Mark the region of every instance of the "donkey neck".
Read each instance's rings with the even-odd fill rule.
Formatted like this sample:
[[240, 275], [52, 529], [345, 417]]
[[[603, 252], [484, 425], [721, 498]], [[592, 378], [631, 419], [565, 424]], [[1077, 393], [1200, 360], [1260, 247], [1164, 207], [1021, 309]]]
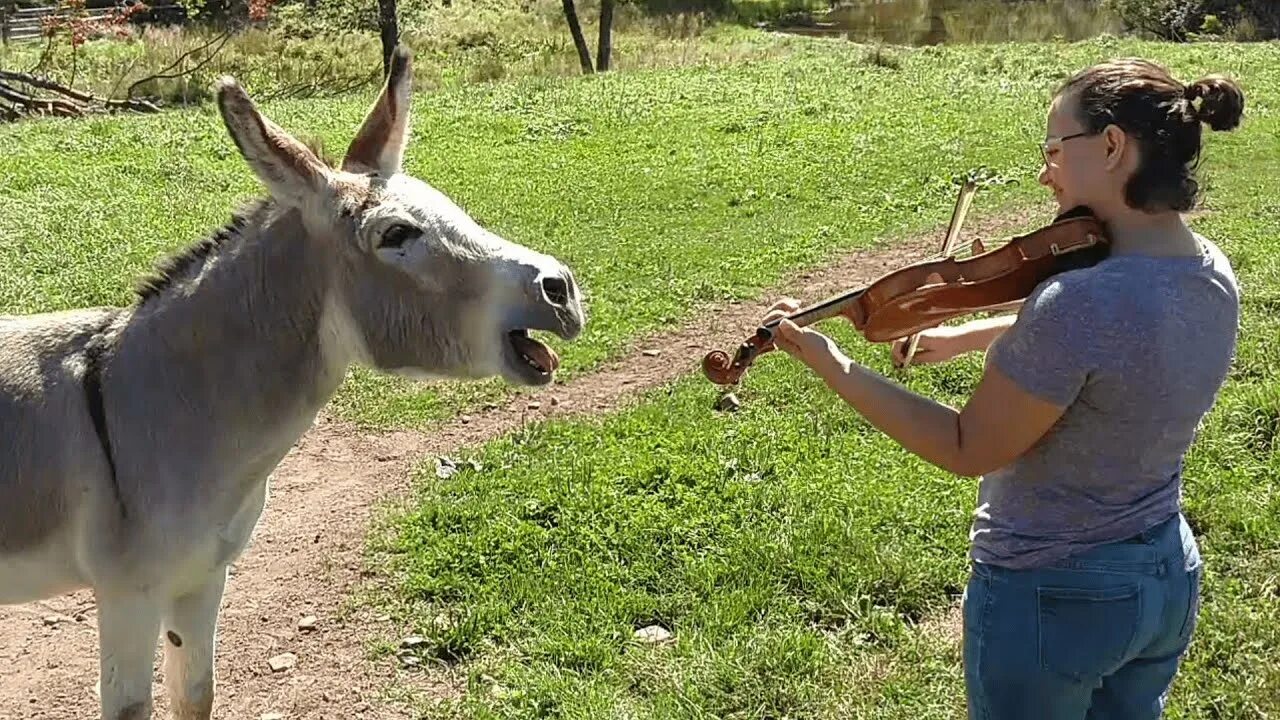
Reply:
[[[307, 234], [299, 217], [262, 205], [222, 233], [176, 257], [147, 288], [120, 335], [104, 382], [113, 442], [119, 456], [122, 491], [167, 495], [191, 495], [170, 481], [203, 478], [200, 502], [217, 502], [210, 484], [235, 483], [240, 493], [262, 480], [301, 435], [340, 384], [358, 349], [343, 299], [335, 294], [338, 253]], [[160, 481], [165, 487], [147, 487]]]

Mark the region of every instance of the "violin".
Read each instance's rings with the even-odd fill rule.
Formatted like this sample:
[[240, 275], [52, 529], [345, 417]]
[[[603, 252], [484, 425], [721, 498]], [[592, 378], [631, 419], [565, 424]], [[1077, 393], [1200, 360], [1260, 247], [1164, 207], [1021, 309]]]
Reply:
[[[1044, 280], [1064, 270], [1092, 266], [1107, 256], [1111, 243], [1100, 220], [1086, 207], [1080, 206], [1057, 215], [1051, 223], [1026, 234], [1015, 236], [997, 249], [986, 250], [979, 239], [974, 245], [975, 255], [958, 261], [950, 249], [974, 191], [972, 179], [962, 187], [940, 259], [916, 262], [885, 274], [864, 287], [839, 294], [798, 310], [785, 318], [802, 327], [834, 316], [844, 316], [870, 342], [892, 341], [911, 336], [908, 359], [915, 348], [916, 334], [953, 318], [972, 313], [993, 310], [1022, 301]], [[779, 319], [762, 325], [741, 344], [732, 358], [725, 351], [712, 350], [702, 360], [703, 374], [716, 385], [736, 385], [756, 358], [776, 348], [774, 341]]]

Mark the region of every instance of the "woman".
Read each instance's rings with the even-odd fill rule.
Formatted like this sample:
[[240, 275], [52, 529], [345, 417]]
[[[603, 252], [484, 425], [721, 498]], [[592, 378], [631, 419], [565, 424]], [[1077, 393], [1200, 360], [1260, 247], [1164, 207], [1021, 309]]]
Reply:
[[[1239, 309], [1234, 272], [1218, 247], [1186, 226], [1180, 214], [1195, 205], [1202, 122], [1217, 130], [1231, 130], [1240, 123], [1244, 99], [1235, 83], [1216, 75], [1185, 86], [1152, 62], [1125, 58], [1090, 67], [1066, 81], [1050, 105], [1040, 183], [1053, 191], [1061, 211], [1087, 205], [1105, 223], [1113, 243], [1112, 254], [1094, 267], [1061, 273], [1040, 284], [1014, 316], [923, 332], [916, 362], [935, 362], [988, 347], [984, 373], [970, 400], [958, 411], [913, 393], [850, 360], [824, 334], [781, 321], [778, 346], [807, 364], [871, 423], [923, 459], [961, 476], [982, 476], [971, 535], [972, 572], [965, 592], [963, 653], [970, 717], [995, 719], [1157, 718], [1197, 619], [1201, 565], [1196, 542], [1180, 510], [1181, 466], [1198, 423], [1213, 404], [1234, 356]], [[798, 303], [784, 299], [765, 316], [767, 322], [797, 311]]]

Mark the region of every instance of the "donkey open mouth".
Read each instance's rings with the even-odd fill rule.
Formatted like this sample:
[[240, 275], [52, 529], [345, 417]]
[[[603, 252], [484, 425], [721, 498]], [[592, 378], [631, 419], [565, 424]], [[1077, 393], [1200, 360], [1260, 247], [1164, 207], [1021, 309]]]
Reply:
[[540, 341], [530, 336], [528, 328], [509, 331], [508, 338], [511, 349], [518, 355], [518, 359], [538, 373], [535, 377], [550, 379], [555, 371], [559, 366], [559, 357], [551, 347]]

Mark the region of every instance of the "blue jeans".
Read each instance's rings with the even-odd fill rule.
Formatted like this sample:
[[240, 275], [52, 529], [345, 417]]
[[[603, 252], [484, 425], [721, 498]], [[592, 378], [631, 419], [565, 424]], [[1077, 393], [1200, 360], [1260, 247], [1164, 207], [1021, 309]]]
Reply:
[[1142, 720], [1160, 718], [1169, 689], [1196, 625], [1202, 569], [1197, 543], [1181, 513], [1133, 538], [1089, 549], [1044, 567], [1021, 571], [975, 562], [965, 593], [963, 615], [963, 658], [970, 720]]

